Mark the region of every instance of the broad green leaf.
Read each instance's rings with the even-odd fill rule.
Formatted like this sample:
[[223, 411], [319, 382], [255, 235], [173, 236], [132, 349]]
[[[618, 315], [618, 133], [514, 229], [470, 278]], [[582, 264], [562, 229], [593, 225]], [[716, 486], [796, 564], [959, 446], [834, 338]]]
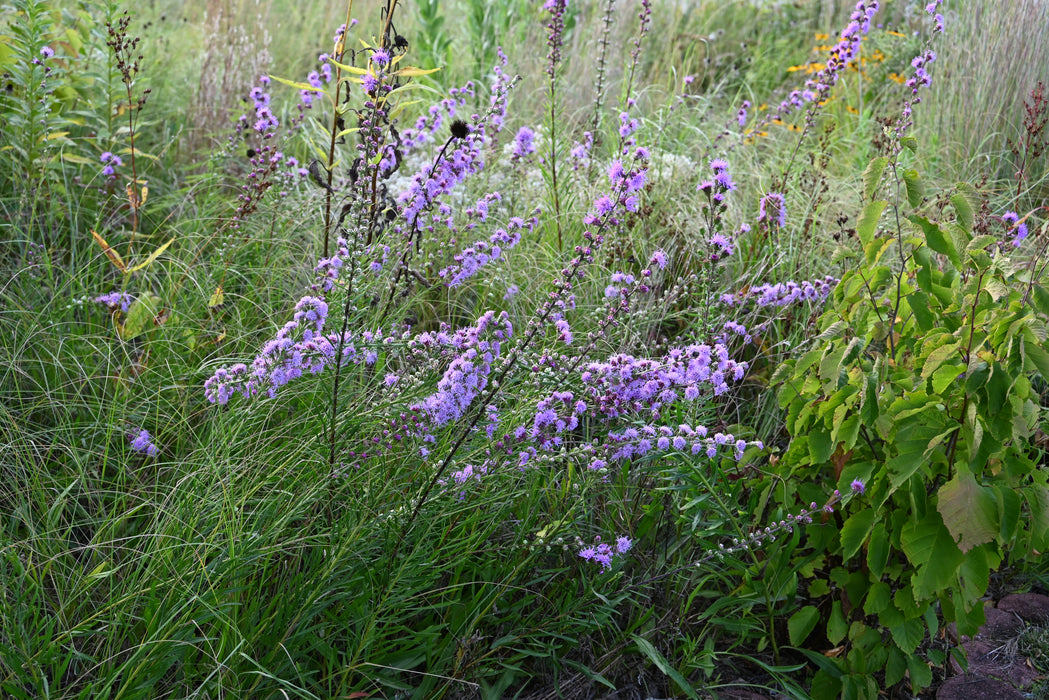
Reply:
[[800, 646], [806, 639], [815, 627], [819, 619], [819, 614], [818, 609], [814, 606], [809, 605], [802, 608], [793, 614], [788, 621], [788, 633], [791, 644], [795, 646]]
[[924, 183], [917, 171], [912, 169], [908, 169], [903, 171], [903, 177], [906, 189], [908, 201], [912, 208], [918, 207], [921, 203], [925, 194], [925, 188]]
[[649, 641], [637, 635], [631, 635], [632, 639], [642, 653], [665, 675], [671, 678], [688, 697], [698, 699], [698, 694], [687, 681], [668, 661]]
[[859, 219], [857, 226], [857, 233], [865, 250], [872, 241], [881, 215], [888, 203], [887, 200], [876, 200], [866, 205]]
[[907, 657], [894, 645], [889, 645], [889, 650], [885, 670], [885, 679], [886, 687], [891, 687], [902, 681], [906, 673]]
[[824, 430], [814, 429], [808, 435], [809, 454], [813, 464], [823, 464], [827, 462], [833, 452], [834, 445], [832, 444], [830, 434]]
[[915, 290], [907, 297], [907, 303], [913, 314], [919, 329], [923, 331], [928, 331], [937, 326], [939, 319], [937, 315], [932, 311], [929, 297], [921, 291]]
[[1037, 343], [1027, 342], [1026, 338], [1021, 337], [1020, 342], [1020, 350], [1026, 365], [1033, 365], [1041, 376], [1045, 379], [1049, 380], [1049, 353]]
[[117, 328], [121, 338], [126, 341], [139, 336], [156, 325], [155, 319], [161, 306], [161, 300], [157, 295], [145, 294], [138, 297], [129, 308], [125, 322]]
[[957, 380], [959, 376], [963, 374], [966, 368], [964, 364], [958, 363], [952, 363], [952, 364], [940, 367], [933, 373], [932, 380], [933, 391], [938, 395], [942, 395], [947, 388], [949, 386]]
[[941, 515], [944, 523], [962, 552], [968, 552], [978, 545], [993, 541], [1000, 529], [997, 499], [992, 491], [979, 485], [971, 473], [959, 473], [955, 478], [945, 484], [939, 489], [937, 508]]
[[886, 609], [891, 603], [891, 589], [887, 583], [883, 581], [877, 581], [870, 586], [863, 608], [865, 613], [869, 615], [875, 615]]
[[1031, 547], [1043, 551], [1049, 550], [1049, 490], [1043, 484], [1034, 484], [1024, 489], [1024, 495], [1031, 512], [1030, 528], [1031, 540]]
[[947, 361], [956, 358], [960, 356], [959, 350], [960, 342], [954, 342], [943, 345], [932, 350], [925, 359], [922, 366], [921, 377], [924, 380], [928, 379], [939, 367]]
[[843, 616], [841, 600], [835, 600], [832, 605], [831, 614], [827, 626], [827, 637], [831, 644], [837, 645], [846, 637], [848, 630], [848, 624]]
[[907, 666], [910, 677], [912, 689], [917, 692], [929, 686], [932, 682], [933, 677], [931, 668], [928, 663], [919, 655], [911, 655], [907, 657]]
[[1021, 511], [1021, 502], [1019, 496], [1013, 488], [1005, 485], [997, 485], [993, 487], [997, 495], [999, 520], [1001, 524], [999, 534], [1002, 542], [1007, 544], [1011, 542], [1017, 533], [1017, 527]]
[[843, 560], [851, 559], [859, 550], [867, 538], [875, 521], [875, 510], [867, 509], [856, 512], [848, 518], [842, 527], [840, 536]]
[[902, 651], [909, 654], [913, 653], [917, 647], [925, 637], [925, 628], [922, 620], [918, 619], [905, 620], [903, 624], [892, 627], [890, 630], [893, 640]]
[[873, 159], [869, 162], [863, 174], [864, 197], [864, 201], [872, 200], [879, 188], [884, 170], [888, 163], [888, 158], [884, 156]]
[[916, 570], [912, 578], [914, 595], [920, 599], [927, 599], [949, 586], [959, 566], [964, 561], [965, 556], [958, 547], [943, 522], [939, 512], [934, 509], [928, 509], [923, 520], [907, 522], [901, 532], [901, 545], [908, 559]]

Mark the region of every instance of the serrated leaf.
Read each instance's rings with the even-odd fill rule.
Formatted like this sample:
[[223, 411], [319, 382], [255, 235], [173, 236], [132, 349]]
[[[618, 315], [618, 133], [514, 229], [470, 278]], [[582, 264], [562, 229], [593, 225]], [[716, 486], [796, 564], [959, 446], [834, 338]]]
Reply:
[[841, 335], [843, 331], [847, 328], [847, 324], [843, 321], [836, 321], [814, 338], [814, 341], [818, 342], [832, 339]]
[[943, 345], [932, 350], [926, 358], [922, 366], [921, 379], [926, 380], [943, 364], [949, 360], [959, 357], [959, 342], [954, 342]]
[[888, 158], [884, 156], [873, 159], [869, 162], [863, 174], [864, 201], [872, 200], [880, 185], [884, 170], [888, 163]]
[[912, 577], [913, 594], [916, 599], [927, 599], [949, 586], [958, 568], [965, 558], [944, 524], [938, 510], [928, 509], [923, 520], [907, 522], [900, 533], [901, 545], [906, 556], [916, 570]]
[[827, 638], [830, 643], [836, 645], [840, 643], [845, 637], [848, 631], [848, 626], [843, 614], [840, 600], [835, 600], [832, 605], [831, 614], [827, 626]]
[[916, 619], [906, 620], [903, 624], [890, 628], [890, 632], [895, 643], [904, 653], [912, 654], [924, 638], [925, 634], [925, 630], [921, 620]]
[[906, 136], [902, 138], [900, 142], [903, 147], [909, 150], [913, 153], [916, 153], [918, 149], [918, 143], [916, 138], [912, 136]]
[[788, 621], [788, 633], [791, 644], [795, 646], [799, 646], [804, 642], [815, 627], [819, 619], [819, 614], [818, 609], [814, 606], [809, 605], [802, 608], [793, 614]]
[[1027, 342], [1026, 338], [1020, 337], [1020, 346], [1021, 354], [1026, 364], [1032, 365], [1044, 379], [1049, 379], [1049, 353], [1042, 347], [1036, 343]]
[[881, 215], [888, 203], [887, 200], [877, 200], [871, 202], [865, 206], [857, 225], [857, 233], [863, 246], [866, 249], [873, 239], [876, 228]]
[[903, 177], [907, 194], [907, 198], [909, 203], [912, 208], [918, 207], [924, 198], [925, 192], [925, 188], [924, 183], [917, 171], [912, 169], [908, 169], [903, 172]]
[[965, 473], [958, 475], [939, 489], [937, 507], [947, 528], [962, 552], [967, 552], [979, 545], [993, 541], [999, 530], [997, 500], [992, 491], [977, 484], [972, 474]]
[[869, 540], [867, 555], [867, 560], [869, 568], [874, 575], [880, 577], [887, 564], [890, 551], [890, 546], [886, 526], [882, 523], [877, 523], [872, 530]]

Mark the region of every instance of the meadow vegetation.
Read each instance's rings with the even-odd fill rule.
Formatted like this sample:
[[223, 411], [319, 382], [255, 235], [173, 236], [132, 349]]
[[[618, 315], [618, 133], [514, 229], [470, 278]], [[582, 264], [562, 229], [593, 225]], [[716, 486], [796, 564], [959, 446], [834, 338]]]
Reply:
[[960, 653], [943, 629], [976, 630], [989, 591], [1046, 588], [1049, 541], [1049, 473], [1046, 469], [1049, 202], [1046, 2], [807, 2], [614, 0], [392, 0], [338, 3], [229, 0], [137, 3], [130, 11], [110, 0], [13, 0], [3, 8], [0, 50], [0, 696], [16, 698], [583, 698], [609, 693], [700, 698], [749, 687], [794, 698], [914, 697], [937, 686]]

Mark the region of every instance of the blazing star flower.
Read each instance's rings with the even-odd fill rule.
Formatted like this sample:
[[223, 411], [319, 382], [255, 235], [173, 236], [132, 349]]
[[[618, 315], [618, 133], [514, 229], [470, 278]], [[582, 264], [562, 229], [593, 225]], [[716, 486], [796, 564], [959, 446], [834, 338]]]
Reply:
[[523, 158], [535, 152], [536, 150], [534, 131], [528, 127], [521, 127], [515, 136], [512, 157], [515, 160]]
[[667, 255], [663, 250], [658, 250], [653, 253], [650, 260], [650, 264], [658, 266], [661, 270], [665, 268], [668, 263]]
[[150, 434], [144, 428], [136, 435], [130, 436], [132, 449], [138, 452], [145, 453], [147, 456], [154, 457], [158, 454], [158, 448], [152, 441]]
[[779, 193], [770, 192], [760, 200], [758, 222], [767, 224], [774, 220], [779, 228], [785, 227], [786, 223], [786, 217], [785, 200], [783, 195]]
[[866, 486], [864, 482], [860, 479], [856, 479], [851, 482], [850, 487], [853, 493], [857, 495], [861, 495], [865, 492]]
[[1008, 211], [1002, 217], [1002, 223], [1007, 226], [1010, 230], [1015, 232], [1012, 244], [1015, 247], [1019, 247], [1028, 234], [1028, 229], [1025, 223], [1020, 222], [1017, 212]]
[[371, 61], [375, 64], [381, 66], [387, 65], [390, 61], [390, 55], [384, 48], [379, 48], [374, 50], [371, 57]]
[[49, 59], [54, 56], [54, 51], [50, 46], [45, 46], [40, 49], [40, 55], [45, 59]]

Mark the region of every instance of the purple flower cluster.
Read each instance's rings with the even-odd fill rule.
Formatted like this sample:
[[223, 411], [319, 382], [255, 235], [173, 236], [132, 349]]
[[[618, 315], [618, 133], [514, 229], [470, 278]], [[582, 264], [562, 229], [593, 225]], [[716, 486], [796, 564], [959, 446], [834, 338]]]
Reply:
[[1012, 246], [1019, 247], [1028, 234], [1028, 228], [1026, 224], [1022, 222], [1016, 212], [1008, 211], [1000, 218], [1002, 222], [1013, 235]]
[[573, 170], [577, 170], [588, 167], [590, 163], [590, 153], [593, 147], [593, 135], [589, 130], [583, 133], [583, 142], [575, 142], [570, 152], [573, 162]]
[[115, 177], [115, 168], [124, 165], [120, 157], [108, 151], [101, 153], [100, 160], [104, 165], [102, 173], [105, 177], [110, 178]]
[[522, 159], [536, 152], [535, 135], [534, 131], [528, 127], [521, 127], [514, 138], [513, 145], [513, 149], [511, 159], [515, 161]]
[[777, 228], [781, 229], [786, 226], [787, 217], [784, 194], [771, 192], [761, 198], [759, 205], [759, 214], [757, 220], [758, 224], [763, 224], [766, 229], [771, 228], [774, 223]]
[[712, 178], [701, 182], [696, 189], [705, 194], [717, 205], [723, 205], [726, 200], [725, 193], [735, 190], [736, 186], [729, 175], [727, 162], [719, 157], [709, 162], [712, 173]]
[[648, 169], [641, 166], [647, 158], [647, 152], [639, 148], [635, 156], [636, 167], [628, 170], [620, 159], [614, 160], [607, 169], [607, 174], [611, 187], [610, 194], [604, 194], [597, 197], [593, 205], [593, 212], [587, 215], [583, 221], [588, 225], [594, 225], [607, 219], [607, 223], [614, 225], [619, 221], [610, 215], [618, 205], [633, 213], [638, 210], [640, 201], [637, 193], [646, 185]]
[[[237, 391], [249, 398], [265, 388], [270, 397], [275, 396], [277, 389], [302, 376], [304, 372], [319, 373], [335, 358], [338, 337], [322, 335], [329, 307], [322, 298], [304, 297], [298, 302], [293, 319], [284, 325], [273, 340], [266, 343], [250, 367], [242, 363], [226, 368], [220, 368], [204, 383], [205, 394], [211, 402], [225, 405]], [[355, 347], [348, 342], [343, 350], [344, 359], [361, 361]], [[364, 361], [373, 360], [371, 355], [364, 355]]]
[[480, 241], [455, 256], [455, 263], [439, 271], [437, 275], [443, 279], [449, 278], [446, 284], [449, 288], [459, 285], [479, 272], [482, 267], [500, 259], [505, 251], [514, 247], [521, 239], [521, 231], [527, 229], [530, 233], [538, 223], [536, 216], [526, 222], [519, 217], [512, 217], [505, 228], [497, 228], [490, 237], [488, 242]]
[[437, 391], [413, 406], [413, 411], [422, 412], [429, 420], [429, 428], [437, 428], [461, 419], [472, 402], [487, 386], [493, 363], [500, 355], [502, 342], [512, 337], [513, 328], [505, 311], [497, 317], [493, 311], [488, 311], [474, 325], [457, 333], [455, 343], [460, 352], [452, 361], [437, 385]]
[[602, 573], [610, 570], [615, 557], [624, 555], [631, 549], [633, 542], [629, 537], [622, 536], [616, 539], [615, 546], [600, 542], [600, 537], [595, 538], [595, 544], [581, 549], [577, 554], [582, 558], [600, 565]]
[[399, 197], [402, 218], [413, 228], [419, 215], [441, 197], [449, 193], [469, 176], [478, 172], [484, 168], [484, 148], [487, 141], [499, 132], [506, 113], [508, 93], [514, 82], [496, 65], [496, 77], [491, 108], [486, 116], [492, 128], [492, 134], [487, 133], [487, 125], [481, 120], [476, 121], [465, 138], [457, 139], [455, 147], [450, 149], [435, 163], [427, 163], [413, 177], [410, 185]]
[[694, 456], [704, 454], [712, 460], [724, 450], [731, 449], [735, 459], [740, 459], [749, 445], [754, 445], [763, 450], [764, 446], [760, 441], [749, 443], [730, 434], [717, 432], [711, 437], [706, 427], [681, 424], [675, 429], [666, 425], [644, 425], [639, 428], [630, 427], [618, 432], [614, 431], [608, 433], [605, 443], [593, 451], [589, 469], [594, 470], [606, 468], [610, 465], [621, 461], [640, 458], [652, 453], [666, 453], [671, 451], [686, 452]]
[[148, 431], [144, 429], [138, 433], [129, 436], [131, 443], [131, 447], [134, 451], [146, 454], [147, 456], [156, 457], [159, 451], [157, 446], [153, 442], [151, 437]]
[[657, 417], [662, 408], [677, 401], [680, 397], [692, 401], [698, 398], [704, 385], [709, 385], [715, 397], [728, 391], [728, 381], [740, 381], [748, 368], [747, 363], [732, 360], [725, 345], [690, 344], [686, 346], [671, 348], [661, 360], [641, 358], [625, 354], [614, 355], [605, 362], [593, 362], [585, 365], [580, 377], [591, 402], [599, 413], [608, 418], [645, 412]]
[[118, 309], [124, 313], [127, 313], [135, 298], [131, 295], [123, 292], [118, 292], [114, 291], [94, 298], [94, 301], [106, 306], [112, 312]]
[[467, 99], [476, 97], [475, 87], [473, 81], [469, 81], [462, 88], [450, 88], [448, 97], [429, 107], [426, 115], [420, 116], [413, 127], [405, 129], [401, 135], [401, 148], [406, 154], [431, 141], [442, 126], [445, 120], [451, 120], [455, 118], [459, 109], [467, 104]]
[[944, 29], [944, 16], [938, 12], [939, 6], [942, 4], [943, 0], [935, 0], [927, 5], [925, 9], [926, 13], [933, 17], [935, 24], [934, 33], [943, 33]]
[[803, 89], [795, 89], [779, 104], [775, 113], [766, 118], [765, 123], [775, 118], [780, 118], [789, 114], [807, 104], [819, 104], [826, 100], [834, 86], [847, 66], [858, 58], [863, 36], [868, 33], [874, 16], [878, 11], [880, 6], [878, 0], [860, 0], [855, 6], [848, 23], [841, 33], [838, 41], [831, 49], [824, 67], [807, 80]]
[[772, 306], [776, 308], [806, 301], [823, 301], [832, 291], [840, 279], [828, 276], [821, 280], [803, 281], [799, 284], [792, 281], [784, 283], [766, 284], [751, 288], [744, 293], [722, 295], [720, 299], [723, 304], [730, 306], [738, 306], [748, 301], [752, 301], [757, 305], [763, 307]]
[[550, 20], [547, 25], [548, 45], [548, 59], [547, 72], [551, 79], [554, 79], [557, 64], [560, 62], [564, 28], [565, 28], [564, 17], [567, 10], [568, 0], [545, 0], [543, 10], [550, 13]]

